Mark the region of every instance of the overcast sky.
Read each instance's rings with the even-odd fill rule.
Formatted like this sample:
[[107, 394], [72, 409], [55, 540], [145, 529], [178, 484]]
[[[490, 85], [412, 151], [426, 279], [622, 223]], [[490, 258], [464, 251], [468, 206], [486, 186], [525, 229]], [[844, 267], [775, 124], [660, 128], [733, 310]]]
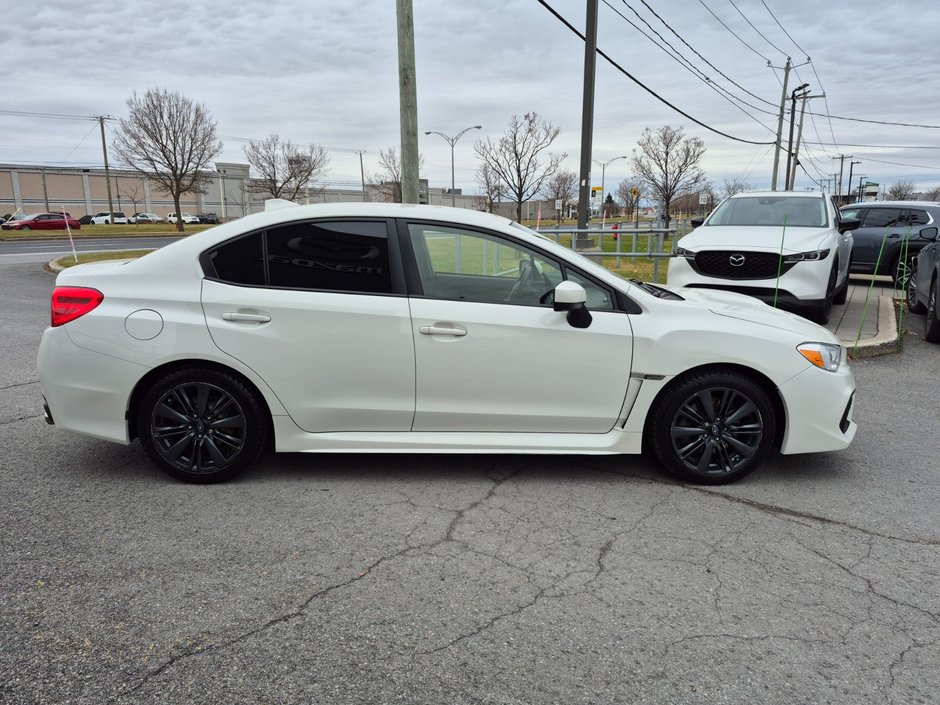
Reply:
[[[244, 0], [164, 0], [160, 2], [92, 0], [19, 0], [5, 4], [0, 49], [4, 78], [0, 111], [125, 116], [128, 95], [155, 87], [179, 91], [209, 107], [226, 147], [218, 160], [242, 162], [244, 141], [276, 133], [295, 142], [323, 144], [332, 158], [327, 180], [336, 185], [359, 185], [359, 157], [353, 150], [363, 150], [366, 174], [378, 172], [378, 151], [400, 143], [395, 0], [249, 2]], [[794, 0], [646, 0], [663, 22], [638, 0], [600, 0], [598, 47], [650, 88], [697, 119], [725, 133], [754, 142], [773, 141], [781, 89], [782, 68], [788, 54], [799, 67], [789, 87], [805, 82], [828, 98], [809, 101], [807, 111], [871, 120], [940, 126], [940, 51], [935, 38], [940, 25], [940, 3], [933, 0], [827, 2]], [[452, 135], [477, 123], [484, 129], [467, 133], [456, 147], [456, 186], [476, 193], [473, 142], [481, 137], [499, 138], [511, 115], [533, 111], [562, 129], [554, 151], [567, 153], [566, 168], [578, 172], [584, 44], [535, 0], [414, 0], [419, 137], [425, 176], [433, 186], [450, 186], [450, 149], [441, 137], [422, 134], [431, 129]], [[707, 150], [703, 165], [713, 183], [740, 177], [756, 188], [769, 187], [772, 162], [770, 146], [736, 142], [709, 131], [668, 108], [598, 56], [593, 158], [599, 161], [630, 154], [644, 128], [670, 124], [704, 140]], [[923, 189], [940, 184], [940, 129], [903, 127], [807, 116], [803, 138], [812, 142], [804, 166], [816, 180], [838, 171], [837, 154], [853, 155], [854, 174], [885, 184], [905, 178]], [[19, 117], [0, 113], [0, 163], [102, 165], [97, 122]], [[656, 38], [643, 19], [702, 73], [684, 67], [624, 20], [624, 16]], [[585, 24], [585, 0], [550, 0], [550, 4], [582, 32]], [[630, 175], [629, 160], [616, 160], [606, 168], [606, 191]], [[797, 189], [815, 185], [800, 171]], [[601, 168], [595, 166], [594, 185], [601, 185]]]

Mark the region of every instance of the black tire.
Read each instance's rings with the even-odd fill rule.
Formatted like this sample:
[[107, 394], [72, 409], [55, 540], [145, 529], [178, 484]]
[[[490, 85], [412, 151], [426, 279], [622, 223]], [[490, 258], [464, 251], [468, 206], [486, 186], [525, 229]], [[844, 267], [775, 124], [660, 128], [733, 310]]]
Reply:
[[923, 314], [926, 310], [924, 305], [918, 302], [916, 298], [917, 276], [917, 261], [915, 258], [912, 263], [905, 289], [905, 297], [908, 310], [913, 313], [919, 314]]
[[[835, 292], [833, 299], [833, 305], [842, 305], [846, 303], [849, 284], [849, 272], [847, 269], [845, 281], [842, 287]], [[838, 277], [839, 263], [836, 261], [835, 268]]]
[[906, 285], [909, 275], [910, 269], [906, 262], [903, 262], [900, 255], [892, 261], [889, 273], [896, 289], [903, 289]]
[[25, 225], [20, 228], [21, 231], [31, 231], [31, 227], [27, 225]]
[[649, 448], [665, 468], [682, 479], [693, 483], [714, 485], [734, 482], [754, 470], [770, 450], [776, 431], [776, 420], [772, 404], [765, 390], [741, 373], [716, 371], [693, 374], [663, 391], [651, 408], [647, 439]]
[[837, 272], [834, 266], [830, 273], [824, 303], [819, 307], [811, 312], [808, 317], [815, 322], [821, 325], [825, 325], [829, 322], [831, 311], [835, 296], [835, 286], [837, 278]]
[[267, 444], [269, 424], [265, 407], [254, 391], [230, 374], [212, 369], [189, 368], [171, 372], [157, 380], [142, 397], [137, 414], [137, 427], [140, 440], [149, 457], [160, 469], [174, 477], [188, 482], [201, 483], [221, 482], [233, 478], [244, 470], [257, 458]]
[[937, 300], [937, 281], [935, 280], [931, 283], [925, 317], [924, 339], [930, 342], [940, 342], [940, 319], [938, 319]]

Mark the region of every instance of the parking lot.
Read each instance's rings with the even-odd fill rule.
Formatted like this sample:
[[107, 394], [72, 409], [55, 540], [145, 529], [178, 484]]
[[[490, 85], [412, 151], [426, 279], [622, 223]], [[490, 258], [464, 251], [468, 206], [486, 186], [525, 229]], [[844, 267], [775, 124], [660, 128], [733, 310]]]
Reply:
[[644, 458], [603, 456], [271, 455], [235, 483], [197, 487], [172, 481], [149, 464], [138, 444], [122, 447], [67, 433], [44, 424], [34, 361], [54, 282], [35, 257], [0, 258], [0, 401], [0, 703], [726, 703], [930, 703], [940, 691], [940, 503], [939, 347], [920, 340], [923, 317], [906, 313], [903, 352], [855, 361], [857, 438], [849, 449], [838, 453], [770, 458], [760, 470], [735, 485], [710, 489], [678, 484]]

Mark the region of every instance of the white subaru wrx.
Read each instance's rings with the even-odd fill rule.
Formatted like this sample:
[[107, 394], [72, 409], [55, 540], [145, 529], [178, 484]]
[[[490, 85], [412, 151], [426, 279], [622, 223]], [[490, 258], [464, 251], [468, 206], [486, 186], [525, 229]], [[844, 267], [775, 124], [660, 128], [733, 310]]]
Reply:
[[693, 219], [693, 225], [701, 225], [677, 242], [678, 257], [670, 260], [667, 281], [670, 286], [726, 290], [751, 295], [773, 305], [799, 312], [820, 323], [828, 322], [832, 303], [845, 303], [853, 239], [851, 230], [859, 226], [858, 220], [843, 218], [827, 194], [799, 192], [745, 192], [724, 200], [704, 221]]
[[709, 483], [733, 481], [754, 469], [774, 446], [787, 454], [845, 449], [856, 433], [852, 402], [855, 385], [840, 342], [821, 327], [745, 296], [717, 291], [673, 290], [625, 279], [506, 218], [461, 209], [376, 203], [347, 203], [273, 208], [177, 241], [138, 260], [80, 265], [59, 273], [52, 296], [51, 325], [43, 334], [37, 364], [48, 421], [71, 431], [127, 445], [136, 437], [161, 469], [187, 481], [208, 482], [227, 479], [246, 468], [266, 446], [289, 452], [573, 453], [638, 453], [647, 448], [666, 468], [688, 480]]

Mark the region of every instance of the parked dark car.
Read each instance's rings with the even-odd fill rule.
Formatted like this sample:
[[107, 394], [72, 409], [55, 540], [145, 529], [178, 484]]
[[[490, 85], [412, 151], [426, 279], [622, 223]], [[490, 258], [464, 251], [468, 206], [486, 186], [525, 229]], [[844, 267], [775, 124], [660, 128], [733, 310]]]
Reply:
[[920, 235], [921, 231], [940, 224], [940, 204], [932, 202], [906, 201], [885, 201], [853, 204], [841, 207], [842, 217], [855, 217], [861, 221], [861, 226], [854, 231], [854, 242], [850, 267], [850, 272], [891, 276], [898, 286], [903, 286], [907, 278], [908, 268], [904, 258], [906, 246], [907, 263], [927, 244], [927, 240]]
[[196, 215], [200, 223], [205, 224], [218, 224], [219, 220], [217, 214], [213, 213], [201, 213]]
[[938, 242], [938, 226], [920, 229], [920, 236], [926, 243], [910, 261], [910, 275], [907, 280], [906, 291], [906, 300], [908, 308], [911, 312], [925, 314], [924, 338], [931, 342], [940, 342], [940, 314], [937, 307], [938, 281], [940, 281], [940, 242]]
[[17, 216], [3, 223], [0, 227], [4, 230], [14, 230], [18, 231], [67, 229], [67, 225], [72, 229], [80, 229], [80, 222], [66, 213], [38, 213], [27, 215]]
[[91, 225], [93, 216], [91, 214], [87, 214], [82, 216], [78, 220], [81, 225]]

